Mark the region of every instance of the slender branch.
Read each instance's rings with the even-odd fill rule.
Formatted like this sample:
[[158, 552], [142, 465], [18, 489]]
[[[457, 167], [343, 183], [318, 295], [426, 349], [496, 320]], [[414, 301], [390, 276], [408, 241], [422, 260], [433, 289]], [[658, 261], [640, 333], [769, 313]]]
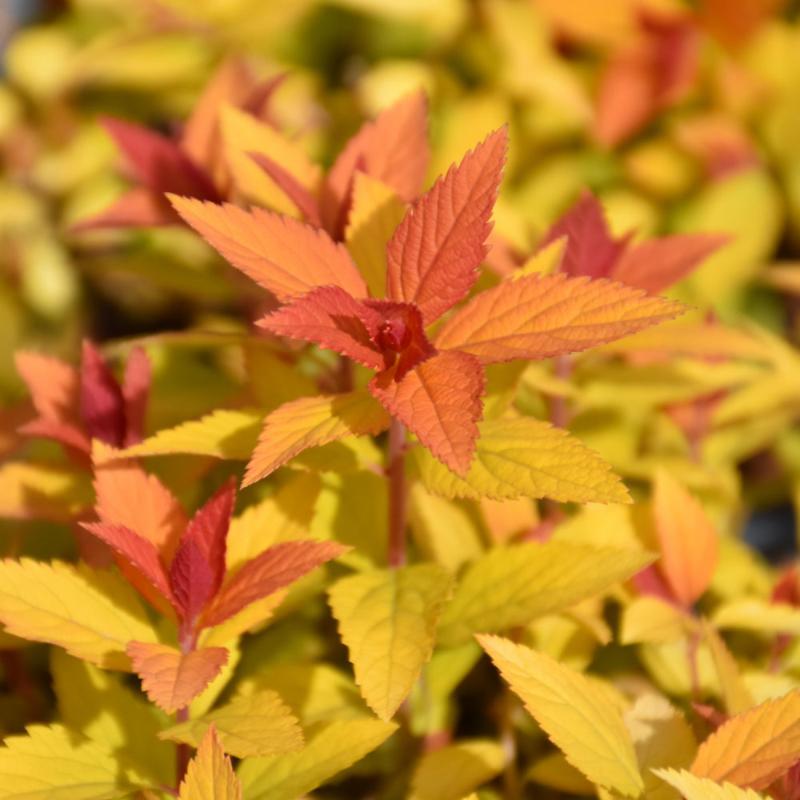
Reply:
[[406, 446], [406, 432], [402, 423], [393, 418], [389, 432], [386, 474], [389, 484], [389, 517], [388, 562], [390, 567], [395, 568], [401, 567], [406, 560], [407, 489], [406, 488], [404, 459]]
[[[568, 426], [570, 419], [570, 414], [566, 399], [562, 396], [555, 396], [552, 398], [550, 411], [552, 424], [557, 427], [564, 428]], [[562, 355], [555, 358], [555, 371], [556, 377], [564, 381], [568, 381], [571, 376], [573, 367], [573, 363], [570, 355]]]
[[[179, 644], [181, 652], [185, 655], [194, 651], [197, 645], [197, 635], [193, 619], [184, 619], [181, 624], [179, 631]], [[179, 791], [192, 755], [190, 745], [179, 742], [176, 746], [176, 789]], [[188, 722], [190, 715], [190, 711], [188, 705], [177, 710], [175, 714], [176, 723]]]

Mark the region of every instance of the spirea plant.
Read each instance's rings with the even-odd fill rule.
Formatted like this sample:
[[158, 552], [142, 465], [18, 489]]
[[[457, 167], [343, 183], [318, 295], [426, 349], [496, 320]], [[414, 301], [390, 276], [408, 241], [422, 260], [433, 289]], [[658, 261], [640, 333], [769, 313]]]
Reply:
[[[13, 366], [26, 394], [0, 417], [0, 511], [8, 538], [0, 565], [0, 661], [6, 694], [0, 696], [0, 798], [23, 800], [301, 800], [506, 800], [595, 797], [605, 800], [798, 800], [800, 796], [800, 579], [795, 565], [772, 566], [737, 536], [750, 495], [795, 489], [800, 359], [789, 332], [737, 316], [745, 300], [704, 303], [710, 275], [750, 234], [727, 224], [726, 214], [694, 212], [703, 225], [629, 225], [591, 180], [580, 181], [544, 214], [526, 170], [535, 115], [508, 103], [501, 114], [457, 112], [476, 124], [449, 135], [433, 86], [404, 86], [366, 120], [348, 110], [345, 136], [332, 129], [335, 115], [309, 114], [327, 146], [317, 148], [289, 122], [279, 97], [298, 77], [227, 55], [166, 125], [105, 113], [95, 123], [113, 152], [118, 192], [65, 221], [58, 235], [106, 277], [126, 258], [176, 293], [179, 323], [82, 338], [79, 355], [44, 346], [16, 348]], [[726, 4], [703, 2], [698, 9], [589, 3], [503, 0], [481, 4], [470, 45], [503, 43], [506, 67], [491, 94], [474, 102], [533, 94], [554, 114], [543, 151], [575, 138], [569, 112], [583, 119], [592, 174], [613, 169], [598, 153], [624, 153], [629, 174], [666, 198], [683, 162], [667, 147], [648, 159], [635, 150], [677, 109], [699, 103], [706, 68], [722, 105], [748, 101], [740, 59], [701, 51], [708, 37], [735, 53], [742, 33]], [[708, 181], [749, 174], [760, 155], [725, 113], [674, 122]], [[179, 32], [192, 12], [170, 1], [135, 23]], [[140, 283], [113, 282], [122, 304], [147, 306]], [[751, 36], [768, 24], [768, 3], [752, 3]], [[591, 109], [580, 74], [594, 69]], [[189, 36], [210, 36], [212, 15]], [[784, 265], [770, 280], [793, 285]], [[754, 218], [769, 204], [746, 203]]]

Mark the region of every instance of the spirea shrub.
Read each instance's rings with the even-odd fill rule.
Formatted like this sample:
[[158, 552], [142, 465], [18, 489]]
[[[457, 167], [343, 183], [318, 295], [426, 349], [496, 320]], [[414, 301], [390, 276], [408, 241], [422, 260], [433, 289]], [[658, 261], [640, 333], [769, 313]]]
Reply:
[[0, 496], [4, 553], [0, 565], [0, 798], [23, 800], [296, 800], [453, 800], [596, 797], [602, 800], [798, 800], [800, 795], [800, 580], [792, 559], [791, 503], [800, 485], [800, 356], [797, 349], [800, 28], [795, 7], [781, 2], [526, 0], [223, 2], [73, 0], [10, 39], [0, 95], [3, 337]]

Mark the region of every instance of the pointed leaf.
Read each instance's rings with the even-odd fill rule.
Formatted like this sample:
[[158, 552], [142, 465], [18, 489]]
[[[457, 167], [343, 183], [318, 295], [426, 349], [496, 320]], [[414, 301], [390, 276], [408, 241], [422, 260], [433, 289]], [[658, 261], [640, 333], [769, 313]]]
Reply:
[[133, 641], [128, 644], [126, 651], [132, 661], [133, 669], [142, 680], [142, 687], [152, 702], [170, 714], [188, 705], [196, 696], [200, 694], [219, 673], [228, 660], [228, 650], [219, 647], [203, 648], [185, 653], [163, 644]]
[[412, 206], [398, 227], [387, 247], [387, 295], [391, 299], [415, 303], [419, 308], [427, 325], [466, 296], [477, 278], [479, 266], [487, 254], [486, 241], [491, 229], [490, 220], [499, 185], [507, 147], [507, 130], [503, 128], [494, 133], [469, 153]]
[[248, 211], [229, 204], [221, 205], [170, 195], [170, 200], [180, 216], [232, 264], [283, 301], [321, 286], [338, 286], [357, 298], [367, 293], [364, 281], [343, 245], [336, 243], [321, 230], [316, 230], [297, 221], [258, 208]]
[[533, 418], [487, 420], [479, 425], [479, 436], [474, 457], [468, 472], [463, 479], [448, 469], [420, 448], [414, 451], [424, 485], [432, 492], [447, 497], [510, 499], [521, 497], [541, 498], [547, 497], [563, 502], [630, 502], [627, 490], [605, 461], [565, 431]]
[[706, 778], [700, 778], [685, 770], [663, 769], [656, 769], [655, 774], [668, 784], [676, 789], [685, 800], [770, 800], [764, 796], [750, 789], [742, 789], [730, 783], [718, 783]]
[[41, 464], [29, 461], [21, 462], [8, 461], [0, 466], [0, 517], [8, 519], [43, 519], [60, 522], [72, 522], [74, 518], [92, 507], [92, 492], [88, 477], [74, 469], [50, 464]]
[[147, 406], [152, 379], [150, 362], [144, 350], [140, 347], [136, 347], [131, 350], [126, 363], [125, 372], [122, 388], [125, 409], [126, 431], [124, 443], [127, 447], [141, 441], [144, 435], [144, 431]]
[[242, 796], [241, 786], [235, 774], [229, 757], [225, 755], [213, 726], [210, 726], [199, 746], [196, 754], [189, 764], [178, 794], [178, 800], [241, 800]]
[[112, 137], [133, 169], [139, 181], [152, 191], [159, 193], [170, 192], [210, 200], [220, 199], [218, 193], [208, 177], [180, 148], [175, 142], [160, 134], [136, 124], [111, 117], [105, 117], [102, 121], [106, 130]]
[[276, 544], [247, 563], [225, 584], [204, 616], [202, 622], [205, 627], [218, 625], [250, 604], [289, 585], [320, 565], [345, 553], [348, 549], [333, 541], [294, 541]]
[[214, 595], [214, 586], [215, 574], [207, 559], [205, 548], [196, 537], [183, 539], [170, 565], [169, 580], [180, 613], [183, 618], [194, 623]]
[[700, 234], [686, 234], [663, 237], [639, 243], [627, 249], [612, 270], [610, 276], [615, 281], [639, 288], [654, 294], [665, 290], [689, 275], [709, 256], [730, 241], [730, 237], [722, 235]]
[[478, 359], [465, 353], [453, 351], [440, 353], [426, 360], [410, 371], [399, 381], [394, 381], [392, 372], [381, 373], [371, 381], [369, 387], [372, 393], [392, 415], [401, 421], [441, 461], [460, 475], [466, 474], [473, 456], [478, 432], [477, 422], [482, 416], [482, 398], [485, 382], [483, 370]]
[[490, 781], [503, 770], [506, 758], [503, 748], [499, 743], [486, 739], [462, 739], [453, 744], [423, 755], [414, 771], [410, 800], [462, 800], [473, 790]]
[[122, 393], [122, 389], [97, 348], [87, 339], [83, 343], [80, 378], [80, 411], [88, 433], [92, 437], [117, 447], [122, 446], [125, 439], [125, 403]]
[[592, 546], [562, 541], [550, 541], [544, 544], [522, 543], [491, 550], [472, 563], [466, 570], [442, 616], [439, 637], [443, 644], [454, 646], [468, 640], [473, 633], [496, 633], [526, 624], [543, 615], [567, 610], [572, 605], [608, 590], [617, 583], [628, 579], [652, 561], [652, 555], [642, 551]]
[[160, 734], [160, 738], [198, 746], [212, 724], [216, 730], [221, 744], [227, 753], [239, 758], [296, 752], [303, 746], [303, 735], [297, 720], [276, 692], [266, 690], [238, 696], [227, 704], [208, 713], [203, 717], [173, 726]]
[[163, 597], [171, 603], [175, 602], [171, 591], [167, 574], [158, 552], [152, 542], [124, 526], [105, 523], [81, 523], [81, 527], [102, 541], [138, 571], [155, 589]]
[[297, 753], [245, 760], [240, 766], [238, 773], [248, 800], [294, 800], [309, 793], [338, 773], [346, 769], [379, 746], [396, 731], [397, 725], [375, 719], [353, 719], [336, 721], [317, 727], [303, 750]]
[[717, 565], [719, 546], [719, 538], [714, 526], [697, 500], [690, 495], [681, 485], [664, 470], [659, 470], [656, 477], [654, 499], [654, 510], [656, 529], [662, 554], [660, 566], [675, 597], [687, 607], [692, 605], [707, 589]]
[[17, 370], [27, 386], [36, 411], [43, 419], [65, 421], [76, 421], [79, 391], [79, 376], [75, 368], [59, 359], [33, 352], [22, 351], [16, 353], [14, 357]]
[[742, 678], [739, 665], [719, 634], [708, 621], [704, 621], [702, 628], [704, 638], [710, 650], [719, 681], [725, 710], [728, 714], [733, 715], [747, 711], [754, 706], [755, 702], [750, 691]]
[[340, 580], [329, 591], [330, 604], [354, 667], [356, 680], [366, 701], [381, 719], [389, 720], [411, 690], [423, 667], [430, 657], [433, 649], [436, 624], [451, 587], [451, 577], [442, 567], [432, 564], [422, 564], [394, 570], [376, 571], [350, 576]]
[[136, 789], [121, 776], [117, 761], [109, 750], [100, 743], [83, 739], [59, 725], [32, 725], [27, 730], [27, 734], [7, 737], [0, 748], [0, 797], [4, 800], [110, 800], [127, 796]]
[[185, 512], [172, 493], [153, 475], [148, 474], [132, 461], [102, 465], [95, 470], [96, 511], [102, 522], [126, 527], [152, 542], [166, 562], [172, 557], [179, 538], [187, 523]]
[[479, 636], [479, 640], [515, 693], [521, 697], [526, 707], [549, 737], [562, 751], [568, 761], [594, 783], [628, 797], [638, 797], [644, 788], [631, 738], [616, 707], [603, 698], [585, 676], [532, 649], [495, 636]]
[[179, 223], [179, 217], [163, 195], [143, 187], [135, 187], [125, 192], [100, 212], [81, 219], [70, 227], [70, 231], [74, 233], [110, 228], [143, 227], [155, 227]]
[[720, 782], [725, 781], [744, 787], [751, 787], [757, 790], [765, 789], [800, 759], [800, 690], [794, 690], [780, 698], [768, 701], [730, 719], [714, 732], [701, 745], [691, 769], [693, 774]]
[[585, 191], [575, 205], [567, 211], [546, 234], [542, 242], [542, 247], [562, 237], [567, 237], [567, 246], [561, 270], [569, 276], [586, 276], [594, 278], [608, 277], [611, 273], [627, 244], [627, 236], [620, 239], [613, 238], [608, 228], [602, 206], [595, 196]]
[[427, 139], [427, 103], [423, 92], [416, 92], [405, 97], [384, 111], [373, 121], [367, 122], [347, 144], [334, 163], [323, 188], [323, 214], [326, 227], [330, 230], [343, 229], [347, 211], [346, 205], [357, 172], [362, 172], [388, 185], [405, 201], [412, 201], [421, 190], [430, 155]]
[[279, 189], [287, 196], [299, 211], [302, 219], [310, 225], [316, 228], [321, 227], [321, 222], [317, 199], [312, 192], [277, 162], [263, 154], [254, 152], [249, 154], [255, 163], [262, 168]]
[[686, 309], [681, 303], [649, 295], [640, 290], [610, 281], [567, 277], [560, 274], [551, 276], [534, 275], [515, 281], [507, 281], [476, 296], [446, 322], [436, 337], [436, 346], [443, 349], [457, 349], [476, 355], [486, 364], [517, 359], [540, 359], [576, 352], [626, 336], [676, 316]]
[[260, 320], [259, 326], [277, 335], [315, 343], [327, 349], [333, 350], [371, 369], [382, 369], [384, 365], [383, 357], [373, 340], [382, 321], [381, 314], [357, 300], [341, 288], [333, 286], [325, 286], [313, 290]]
[[242, 794], [241, 786], [235, 774], [229, 757], [225, 755], [212, 724], [200, 744], [196, 755], [189, 764], [178, 795], [178, 800], [241, 800]]
[[129, 661], [124, 651], [129, 640], [156, 641], [156, 633], [134, 591], [116, 575], [109, 573], [97, 573], [60, 562], [42, 563], [23, 558], [21, 561], [5, 560], [0, 563], [0, 619], [9, 633], [28, 639], [58, 645], [77, 657], [111, 669], [129, 669]]
[[243, 484], [247, 486], [265, 477], [306, 449], [330, 443], [349, 436], [358, 435], [375, 435], [388, 427], [390, 420], [384, 409], [364, 389], [345, 394], [307, 398], [284, 404], [266, 417], [259, 441], [248, 465]]

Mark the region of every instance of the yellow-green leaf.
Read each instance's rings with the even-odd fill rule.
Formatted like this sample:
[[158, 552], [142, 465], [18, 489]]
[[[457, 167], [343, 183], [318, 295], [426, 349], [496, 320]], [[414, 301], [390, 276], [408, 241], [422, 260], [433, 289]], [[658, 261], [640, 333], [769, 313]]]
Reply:
[[564, 753], [567, 760], [595, 784], [615, 791], [627, 797], [638, 797], [644, 789], [644, 783], [639, 771], [632, 739], [617, 708], [606, 699], [586, 677], [531, 649], [496, 636], [480, 636], [479, 640], [515, 693], [521, 697], [526, 707], [549, 737]]
[[350, 720], [340, 720], [317, 726], [309, 736], [305, 748], [297, 753], [267, 757], [247, 759], [240, 765], [238, 773], [247, 800], [295, 800], [313, 790], [338, 773], [346, 769], [383, 743], [398, 728], [395, 724], [375, 719], [354, 719]]
[[659, 769], [654, 773], [664, 781], [676, 789], [685, 800], [769, 800], [766, 797], [750, 789], [743, 789], [729, 783], [717, 783], [709, 779], [698, 777], [685, 770]]
[[475, 632], [489, 633], [498, 632], [527, 623], [540, 616], [565, 609], [586, 598], [599, 593], [636, 573], [652, 561], [652, 555], [640, 550], [596, 547], [559, 541], [543, 543], [524, 543], [493, 549], [468, 567], [442, 617], [439, 636], [440, 642], [451, 645], [465, 641]]
[[265, 690], [259, 692], [238, 696], [226, 705], [212, 711], [200, 718], [173, 726], [160, 734], [161, 738], [198, 746], [209, 728], [213, 724], [225, 751], [237, 757], [268, 755], [299, 751], [303, 744], [303, 735], [297, 720], [276, 692]]
[[470, 792], [491, 780], [501, 771], [505, 762], [505, 754], [500, 744], [491, 740], [483, 739], [466, 739], [426, 754], [420, 760], [412, 779], [410, 800], [460, 800]]
[[201, 742], [196, 755], [189, 764], [179, 792], [179, 800], [241, 800], [241, 786], [234, 772], [229, 758], [225, 756], [213, 726], [211, 726]]
[[265, 419], [262, 431], [248, 466], [244, 483], [248, 485], [263, 478], [308, 448], [324, 445], [352, 435], [377, 434], [388, 426], [389, 418], [382, 406], [364, 389], [344, 394], [305, 398], [285, 404], [268, 415]]
[[95, 572], [61, 562], [44, 563], [26, 559], [18, 561], [8, 559], [0, 562], [0, 619], [9, 632], [22, 638], [54, 644], [63, 647], [71, 654], [107, 668], [129, 670], [130, 662], [124, 651], [130, 640], [156, 642], [157, 635], [138, 597], [128, 584], [113, 573]]
[[75, 470], [55, 465], [38, 464], [29, 462], [8, 462], [0, 467], [0, 516], [4, 518], [26, 519], [31, 518], [42, 518], [57, 521], [69, 521], [83, 510], [92, 505], [91, 485], [86, 476]]
[[349, 576], [338, 581], [329, 591], [330, 603], [355, 671], [356, 680], [367, 703], [382, 719], [389, 720], [412, 688], [423, 666], [431, 656], [438, 619], [451, 587], [451, 579], [446, 570], [436, 564], [421, 564], [398, 569], [375, 571]]
[[415, 453], [423, 482], [431, 492], [448, 497], [511, 499], [522, 497], [541, 498], [546, 497], [563, 502], [598, 502], [625, 503], [630, 501], [627, 489], [603, 459], [565, 431], [533, 418], [487, 420], [481, 424], [475, 455], [467, 475], [462, 479], [421, 448], [415, 448]]
[[120, 774], [119, 766], [110, 752], [100, 743], [86, 740], [59, 725], [48, 726], [36, 725], [28, 728], [27, 735], [7, 737], [0, 751], [0, 797], [4, 800], [109, 800], [130, 794], [133, 788]]
[[712, 656], [716, 670], [722, 696], [727, 713], [733, 715], [738, 714], [752, 708], [755, 704], [752, 694], [742, 679], [739, 665], [727, 647], [721, 636], [708, 622], [704, 622], [702, 630]]

